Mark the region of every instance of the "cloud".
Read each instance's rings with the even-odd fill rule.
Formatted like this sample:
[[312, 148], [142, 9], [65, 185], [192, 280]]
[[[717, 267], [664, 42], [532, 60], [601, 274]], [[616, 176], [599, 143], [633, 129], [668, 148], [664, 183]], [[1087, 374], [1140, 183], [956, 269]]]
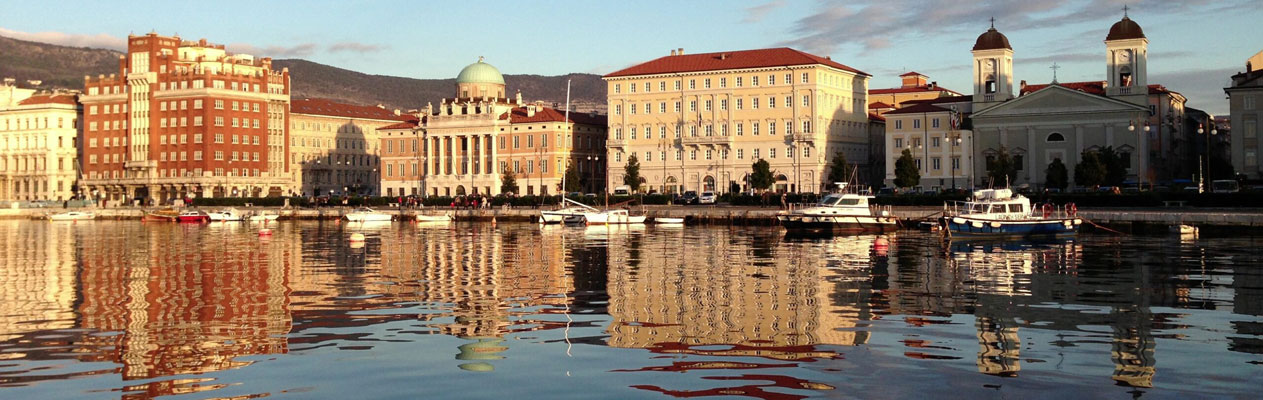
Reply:
[[1223, 88], [1230, 86], [1231, 76], [1241, 71], [1241, 67], [1226, 67], [1224, 68], [1196, 69], [1162, 72], [1151, 72], [1148, 78], [1149, 84], [1161, 84], [1172, 90], [1179, 92], [1189, 99], [1187, 106], [1200, 109], [1213, 114], [1228, 114], [1228, 105]]
[[1050, 64], [1054, 63], [1062, 64], [1082, 62], [1105, 62], [1105, 57], [1104, 53], [1066, 53], [1062, 54], [1056, 54], [1037, 57], [1025, 57], [1017, 58], [1013, 61], [1018, 64]]
[[745, 23], [753, 23], [761, 21], [767, 14], [776, 9], [781, 7], [785, 4], [784, 0], [777, 0], [759, 5], [750, 7], [746, 9], [746, 17], [740, 22]]
[[226, 45], [227, 50], [236, 53], [244, 53], [262, 57], [271, 57], [275, 58], [288, 57], [306, 57], [312, 55], [318, 50], [318, 46], [313, 43], [302, 43], [291, 46], [279, 46], [275, 45], [262, 47], [258, 47], [250, 44], [240, 43]]
[[105, 34], [88, 35], [49, 31], [33, 33], [23, 32], [4, 28], [0, 28], [0, 36], [8, 37], [21, 40], [75, 47], [102, 48], [120, 51], [126, 51], [126, 39]]
[[370, 53], [380, 52], [380, 51], [385, 50], [386, 46], [348, 41], [335, 43], [328, 47], [328, 51], [334, 53], [339, 52]]
[[[1023, 1], [999, 0], [963, 1], [954, 0], [856, 0], [843, 3], [821, 1], [815, 12], [799, 19], [790, 29], [792, 38], [779, 44], [823, 54], [832, 53], [842, 45], [857, 44], [864, 52], [881, 49], [894, 41], [933, 37], [946, 34], [982, 33], [988, 18], [995, 17], [998, 30], [1009, 32], [1045, 28], [1060, 28], [1076, 23], [1117, 20], [1124, 4], [1143, 5], [1132, 10], [1143, 9], [1145, 15], [1205, 15], [1213, 9], [1224, 9], [1224, 2], [1238, 8], [1258, 0], [1200, 0], [1178, 1], [1150, 0], [1091, 0], [1085, 1], [1063, 0]], [[1101, 30], [1093, 37], [1103, 37], [1105, 31]]]

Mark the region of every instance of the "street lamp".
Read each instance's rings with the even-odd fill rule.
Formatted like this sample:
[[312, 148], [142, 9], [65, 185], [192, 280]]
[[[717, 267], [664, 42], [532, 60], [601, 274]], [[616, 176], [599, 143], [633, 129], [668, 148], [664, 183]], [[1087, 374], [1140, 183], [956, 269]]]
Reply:
[[[1217, 128], [1212, 125], [1207, 133], [1204, 124], [1199, 124], [1198, 131], [1199, 134], [1204, 134], [1206, 139], [1205, 171], [1200, 174], [1199, 193], [1203, 193], [1209, 189], [1209, 185], [1213, 181], [1207, 177], [1211, 174], [1211, 135], [1217, 135]], [[1203, 166], [1199, 159], [1199, 169]]]
[[[1139, 151], [1141, 152], [1138, 157], [1139, 160], [1145, 160], [1147, 157], [1148, 146], [1146, 141], [1148, 132], [1151, 132], [1151, 127], [1146, 121], [1143, 126], [1143, 130], [1144, 134], [1138, 138]], [[1144, 176], [1147, 172], [1147, 166], [1144, 162], [1139, 162], [1140, 166], [1137, 176], [1137, 181], [1138, 189], [1143, 189], [1143, 180]], [[1128, 131], [1136, 131], [1136, 126], [1135, 122], [1129, 122]]]

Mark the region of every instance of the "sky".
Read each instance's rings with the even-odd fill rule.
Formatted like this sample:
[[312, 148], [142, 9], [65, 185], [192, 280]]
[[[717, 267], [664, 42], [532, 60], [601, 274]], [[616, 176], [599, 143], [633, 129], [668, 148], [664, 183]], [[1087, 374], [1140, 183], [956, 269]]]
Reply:
[[1263, 49], [1258, 21], [1263, 21], [1263, 0], [1040, 0], [1036, 1], [886, 0], [817, 1], [809, 0], [774, 0], [500, 1], [270, 1], [189, 1], [173, 0], [89, 1], [5, 0], [0, 3], [0, 36], [65, 45], [121, 49], [128, 34], [158, 33], [228, 45], [228, 51], [277, 58], [300, 58], [366, 73], [430, 79], [454, 77], [461, 68], [483, 56], [505, 74], [559, 75], [574, 72], [604, 74], [667, 55], [670, 49], [684, 48], [687, 54], [787, 46], [826, 57], [874, 75], [870, 88], [897, 87], [902, 72], [917, 71], [945, 87], [967, 94], [971, 89], [970, 48], [994, 16], [996, 28], [1007, 36], [1014, 49], [1015, 82], [1044, 83], [1051, 81], [1055, 62], [1059, 81], [1105, 80], [1105, 36], [1110, 26], [1123, 17], [1123, 5], [1149, 38], [1149, 81], [1185, 94], [1189, 105], [1216, 114], [1228, 113], [1223, 90], [1233, 74], [1244, 70], [1245, 59]]

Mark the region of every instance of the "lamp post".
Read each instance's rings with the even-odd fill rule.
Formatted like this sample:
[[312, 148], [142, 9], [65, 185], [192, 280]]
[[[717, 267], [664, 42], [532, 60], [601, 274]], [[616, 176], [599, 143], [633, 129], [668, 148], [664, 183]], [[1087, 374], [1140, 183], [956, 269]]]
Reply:
[[951, 162], [950, 171], [953, 191], [957, 189], [956, 176], [957, 164], [961, 161], [957, 158], [953, 158], [962, 143], [961, 134], [957, 130], [953, 130], [944, 136], [947, 143], [952, 149], [949, 153], [949, 162]]
[[[1144, 124], [1142, 133], [1138, 135], [1138, 149], [1141, 153], [1138, 157], [1138, 161], [1144, 161], [1147, 157], [1147, 135], [1151, 130], [1151, 128], [1147, 122]], [[1144, 175], [1147, 174], [1147, 165], [1143, 162], [1138, 162], [1138, 167], [1139, 171], [1137, 175], [1137, 180], [1138, 190], [1143, 190], [1143, 183]], [[1128, 131], [1136, 131], [1136, 126], [1135, 122], [1129, 122]]]
[[[1205, 170], [1200, 174], [1199, 193], [1203, 193], [1210, 190], [1209, 185], [1213, 182], [1210, 176], [1211, 172], [1211, 135], [1217, 135], [1217, 129], [1215, 126], [1211, 126], [1208, 132], [1203, 123], [1198, 126], [1198, 133], [1205, 135], [1206, 141]], [[1199, 159], [1199, 169], [1203, 166]], [[1207, 124], [1211, 123], [1208, 119]]]

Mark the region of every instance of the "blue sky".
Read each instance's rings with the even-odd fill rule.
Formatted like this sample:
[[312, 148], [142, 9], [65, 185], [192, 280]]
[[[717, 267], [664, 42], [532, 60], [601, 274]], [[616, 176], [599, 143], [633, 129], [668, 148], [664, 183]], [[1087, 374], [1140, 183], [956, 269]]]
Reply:
[[1059, 81], [1104, 80], [1104, 37], [1109, 26], [1121, 18], [1124, 3], [1150, 39], [1149, 80], [1186, 94], [1190, 106], [1220, 114], [1228, 111], [1222, 90], [1232, 73], [1243, 70], [1245, 59], [1263, 49], [1257, 21], [1263, 20], [1263, 1], [1045, 0], [1040, 1], [864, 0], [838, 1], [778, 0], [746, 1], [457, 1], [435, 2], [379, 1], [43, 1], [7, 0], [0, 2], [0, 36], [69, 45], [120, 48], [127, 34], [155, 32], [227, 44], [230, 51], [280, 58], [301, 58], [367, 73], [422, 78], [450, 78], [480, 55], [507, 74], [557, 75], [572, 72], [605, 73], [668, 54], [669, 49], [683, 47], [690, 53], [788, 46], [826, 56], [874, 75], [873, 88], [898, 86], [898, 73], [921, 71], [945, 87], [964, 92], [970, 90], [969, 49], [993, 16], [1015, 49], [1015, 79], [1041, 84], [1052, 80], [1052, 62], [1065, 67], [1059, 70]]

